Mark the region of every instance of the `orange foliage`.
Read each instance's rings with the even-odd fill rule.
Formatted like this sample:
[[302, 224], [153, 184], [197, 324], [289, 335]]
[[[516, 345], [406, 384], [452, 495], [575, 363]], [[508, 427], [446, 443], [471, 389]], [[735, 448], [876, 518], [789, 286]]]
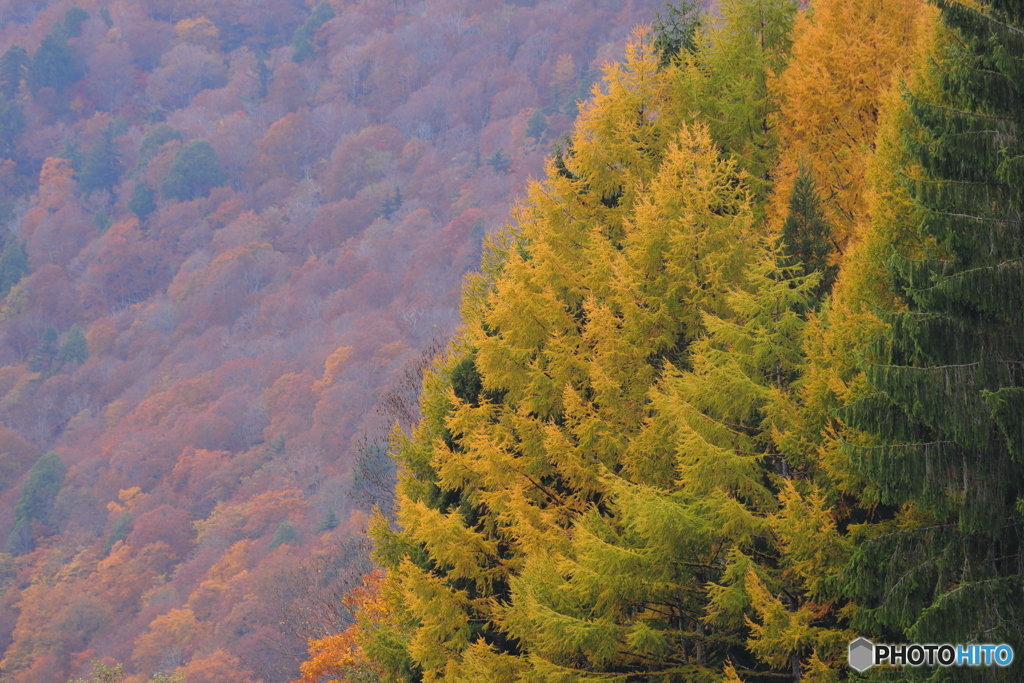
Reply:
[[353, 347], [349, 346], [344, 346], [338, 348], [327, 358], [322, 379], [316, 382], [313, 387], [314, 391], [319, 392], [332, 385], [344, 366], [351, 356]]
[[360, 620], [341, 633], [309, 641], [309, 658], [300, 665], [301, 677], [293, 683], [321, 683], [325, 677], [330, 677], [327, 683], [349, 680], [357, 671], [371, 671], [380, 674], [377, 666], [366, 657], [360, 645], [364, 624], [380, 623], [388, 618], [389, 612], [381, 593], [384, 576], [383, 570], [377, 569], [364, 577], [363, 585], [354, 589], [342, 600], [352, 613], [358, 615]]
[[169, 660], [187, 658], [192, 653], [201, 629], [191, 609], [173, 609], [155, 619], [149, 624], [148, 631], [137, 638], [134, 646], [132, 658], [137, 667], [147, 672], [152, 672]]
[[240, 659], [221, 649], [218, 649], [208, 655], [194, 659], [185, 666], [178, 668], [175, 673], [183, 674], [187, 683], [253, 683], [252, 679], [247, 675]]
[[926, 4], [916, 0], [823, 0], [814, 3], [814, 13], [799, 18], [790, 64], [773, 85], [780, 98], [779, 135], [781, 142], [781, 155], [773, 193], [772, 212], [778, 222], [785, 220], [795, 177], [801, 164], [809, 165], [814, 172], [827, 216], [837, 228], [839, 240], [845, 240], [866, 215], [867, 168], [874, 150], [880, 108], [890, 88], [904, 77], [915, 54], [913, 47], [932, 16]]

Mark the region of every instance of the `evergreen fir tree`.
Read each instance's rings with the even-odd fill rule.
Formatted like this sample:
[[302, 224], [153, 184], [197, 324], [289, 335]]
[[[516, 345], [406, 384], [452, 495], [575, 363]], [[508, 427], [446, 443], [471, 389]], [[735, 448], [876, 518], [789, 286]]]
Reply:
[[317, 526], [317, 532], [323, 532], [331, 531], [339, 526], [340, 520], [332, 508], [326, 513], [325, 517]]
[[104, 546], [105, 551], [109, 552], [113, 545], [119, 541], [123, 541], [130, 532], [135, 518], [133, 514], [129, 512], [124, 512], [117, 520], [111, 529]]
[[506, 173], [511, 169], [512, 165], [511, 159], [505, 153], [503, 149], [498, 149], [487, 159], [486, 164], [492, 166], [497, 173]]
[[83, 23], [91, 17], [86, 10], [74, 4], [66, 10], [63, 19], [63, 30], [66, 36], [73, 38], [81, 35]]
[[99, 232], [101, 234], [105, 233], [113, 224], [113, 218], [100, 209], [93, 216], [91, 223]]
[[266, 61], [266, 54], [263, 52], [258, 52], [256, 58], [256, 62], [252, 72], [252, 77], [256, 80], [257, 88], [255, 97], [257, 101], [261, 101], [265, 100], [268, 94], [268, 89], [272, 75], [272, 71]]
[[31, 61], [25, 49], [18, 45], [12, 45], [0, 58], [0, 93], [9, 100], [14, 100], [18, 93], [20, 85], [27, 75], [28, 67]]
[[154, 156], [163, 145], [175, 140], [179, 141], [183, 141], [183, 137], [180, 131], [169, 125], [164, 123], [160, 123], [147, 131], [143, 138], [139, 151], [139, 160], [137, 166], [142, 169], [148, 161]]
[[[888, 316], [889, 331], [876, 348], [866, 374], [876, 391], [842, 412], [847, 423], [860, 432], [849, 432], [847, 452], [877, 487], [881, 503], [903, 506], [895, 528], [859, 545], [847, 573], [846, 589], [863, 603], [855, 623], [861, 629], [918, 642], [1008, 642], [1018, 651], [1024, 642], [1024, 603], [1018, 598], [1024, 587], [1024, 525], [1019, 502], [1024, 496], [1024, 374], [1024, 234], [1019, 216], [1024, 200], [1024, 144], [1019, 133], [1024, 117], [1024, 79], [1018, 65], [1024, 50], [1024, 8], [1013, 2], [989, 0], [970, 5], [952, 1], [939, 2], [943, 21], [953, 32], [937, 62], [939, 93], [932, 98], [910, 95], [909, 106], [915, 125], [905, 132], [905, 142], [913, 165], [904, 172], [918, 209], [923, 243], [932, 247], [921, 259], [893, 255], [889, 265], [903, 309]], [[994, 668], [975, 671], [972, 680], [1016, 680], [1016, 674]]]
[[319, 3], [313, 10], [310, 15], [305, 21], [295, 32], [292, 38], [291, 43], [293, 50], [293, 61], [301, 62], [315, 55], [315, 48], [312, 42], [316, 30], [328, 21], [336, 16], [333, 8], [327, 1]]
[[143, 183], [137, 183], [134, 190], [128, 205], [129, 210], [136, 214], [140, 221], [143, 221], [156, 210], [155, 197], [155, 193]]
[[52, 326], [48, 326], [45, 330], [39, 343], [31, 350], [28, 365], [29, 369], [33, 372], [38, 372], [45, 373], [49, 371], [53, 363], [56, 358], [57, 350], [55, 346], [58, 336], [57, 330]]
[[208, 196], [211, 189], [223, 185], [227, 180], [227, 175], [211, 145], [206, 140], [196, 140], [182, 146], [177, 152], [168, 171], [161, 184], [161, 192], [165, 198], [186, 201]]
[[394, 213], [400, 209], [404, 200], [401, 195], [400, 189], [397, 185], [394, 189], [394, 194], [387, 193], [377, 214], [382, 217], [389, 219]]
[[[41, 457], [32, 467], [27, 478], [20, 491], [21, 495], [15, 507], [13, 528], [8, 537], [7, 547], [21, 554], [31, 548], [31, 525], [33, 521], [45, 525], [49, 524], [54, 503], [63, 483], [67, 469], [55, 452], [49, 452]], [[28, 543], [24, 542], [26, 533], [28, 534]]]
[[24, 129], [26, 123], [24, 115], [18, 103], [0, 94], [0, 157], [12, 158], [14, 153], [16, 138]]
[[815, 300], [820, 301], [831, 290], [839, 267], [829, 261], [836, 249], [832, 241], [832, 230], [821, 209], [813, 173], [807, 165], [801, 165], [794, 183], [788, 215], [782, 229], [782, 242], [788, 257], [788, 264], [801, 264], [804, 274], [822, 273]]
[[281, 523], [274, 535], [269, 546], [269, 550], [273, 550], [282, 545], [299, 545], [301, 542], [301, 538], [294, 526], [287, 521]]
[[664, 2], [663, 11], [656, 11], [656, 17], [652, 27], [654, 34], [654, 47], [659, 55], [659, 66], [665, 67], [682, 54], [692, 52], [696, 49], [696, 35], [704, 19], [701, 4], [692, 0], [680, 0], [680, 3]]
[[59, 93], [63, 92], [80, 79], [82, 75], [77, 63], [67, 44], [66, 38], [60, 26], [56, 26], [43, 39], [30, 64], [27, 75], [27, 83], [33, 94], [48, 86]]
[[82, 169], [78, 176], [79, 187], [85, 194], [98, 190], [112, 190], [124, 169], [120, 159], [120, 154], [114, 141], [113, 124], [110, 124], [92, 145], [82, 161]]
[[88, 359], [89, 355], [87, 342], [84, 334], [81, 329], [77, 324], [73, 324], [68, 333], [58, 353], [58, 357], [64, 361], [79, 364], [84, 362]]
[[0, 257], [0, 297], [5, 297], [13, 286], [30, 273], [29, 261], [22, 242], [10, 237], [4, 245], [3, 253]]
[[539, 140], [547, 128], [547, 118], [542, 109], [538, 108], [533, 111], [527, 122], [527, 127], [525, 133], [525, 137]]
[[77, 175], [84, 163], [84, 156], [81, 151], [77, 139], [67, 139], [62, 148], [55, 156], [67, 159], [71, 162], [72, 167]]

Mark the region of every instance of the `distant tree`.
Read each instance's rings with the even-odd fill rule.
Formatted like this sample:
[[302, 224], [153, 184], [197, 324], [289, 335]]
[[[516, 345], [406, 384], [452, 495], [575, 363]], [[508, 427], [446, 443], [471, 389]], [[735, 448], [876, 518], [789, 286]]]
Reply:
[[30, 64], [27, 75], [27, 84], [34, 95], [44, 88], [49, 87], [59, 93], [64, 91], [79, 80], [82, 74], [74, 57], [67, 44], [66, 37], [58, 25], [43, 39]]
[[38, 522], [45, 525], [49, 523], [54, 503], [63, 483], [67, 469], [55, 452], [49, 452], [41, 457], [31, 468], [28, 477], [21, 488], [21, 495], [14, 511], [14, 525], [8, 540], [9, 547], [13, 538], [15, 543], [24, 541], [24, 531], [31, 528], [31, 522]]
[[182, 19], [174, 27], [180, 41], [202, 46], [214, 51], [218, 50], [220, 38], [220, 31], [214, 22], [204, 16]]
[[266, 62], [266, 55], [262, 52], [258, 52], [256, 58], [256, 62], [249, 75], [256, 81], [257, 87], [255, 97], [259, 102], [267, 98], [269, 85], [273, 72]]
[[70, 163], [73, 173], [82, 168], [84, 161], [84, 156], [80, 149], [78, 141], [74, 139], [68, 139], [64, 144], [59, 152], [55, 154], [55, 158], [63, 159], [67, 159]]
[[227, 84], [227, 69], [223, 55], [200, 45], [189, 43], [180, 43], [161, 55], [160, 65], [146, 81], [146, 96], [154, 106], [164, 111], [186, 107], [197, 94], [203, 90], [221, 88]]
[[396, 186], [393, 194], [388, 192], [377, 215], [386, 218], [390, 218], [402, 205], [404, 201], [400, 188]]
[[294, 33], [291, 42], [293, 49], [293, 61], [301, 62], [314, 55], [315, 49], [312, 41], [316, 30], [328, 21], [336, 16], [335, 12], [329, 3], [325, 1], [317, 5], [303, 24]]
[[271, 551], [282, 545], [299, 545], [301, 542], [301, 538], [293, 525], [286, 521], [279, 526], [272, 539], [269, 548]]
[[87, 360], [89, 356], [87, 342], [84, 334], [81, 329], [77, 324], [73, 324], [68, 333], [63, 344], [58, 353], [58, 357], [64, 361], [80, 364]]
[[537, 107], [531, 115], [527, 122], [527, 126], [525, 134], [526, 137], [539, 140], [543, 134], [547, 129], [547, 118], [542, 110]]
[[10, 99], [15, 99], [21, 83], [25, 78], [31, 61], [25, 49], [18, 45], [12, 45], [0, 58], [0, 93]]
[[14, 151], [15, 139], [24, 129], [26, 121], [22, 110], [14, 100], [0, 94], [0, 157], [12, 158]]
[[137, 183], [134, 190], [132, 197], [128, 205], [129, 210], [136, 214], [140, 221], [143, 221], [156, 210], [154, 191], [142, 183]]
[[114, 524], [107, 538], [104, 548], [108, 553], [117, 541], [123, 541], [131, 530], [134, 519], [134, 515], [129, 512], [124, 512]]
[[90, 18], [88, 12], [76, 5], [68, 8], [65, 12], [63, 22], [63, 29], [65, 34], [69, 37], [77, 37], [81, 35], [83, 23]]
[[167, 174], [161, 183], [161, 192], [165, 198], [185, 201], [207, 196], [212, 188], [223, 186], [228, 176], [222, 167], [212, 146], [205, 140], [197, 140], [184, 145], [178, 150]]
[[183, 137], [180, 131], [173, 127], [165, 123], [161, 123], [148, 130], [143, 138], [139, 151], [139, 159], [138, 166], [142, 166], [157, 153], [160, 148], [165, 144], [172, 141], [183, 141]]
[[79, 187], [85, 194], [97, 190], [111, 190], [119, 179], [124, 169], [120, 159], [120, 155], [114, 141], [113, 124], [110, 124], [92, 145], [84, 158], [81, 171], [78, 177]]
[[58, 335], [56, 329], [52, 326], [48, 326], [44, 331], [43, 335], [40, 341], [31, 351], [28, 366], [30, 371], [35, 372], [47, 372], [52, 365], [56, 357], [57, 351], [55, 346]]
[[101, 234], [106, 232], [113, 224], [113, 218], [103, 211], [101, 210], [95, 213], [91, 222], [91, 225], [95, 227]]
[[503, 149], [498, 149], [488, 158], [486, 163], [494, 168], [495, 171], [499, 173], [506, 173], [511, 170], [512, 164], [511, 160]]
[[324, 520], [317, 525], [317, 531], [322, 532], [331, 531], [338, 527], [339, 523], [339, 519], [333, 509], [330, 509], [326, 514]]

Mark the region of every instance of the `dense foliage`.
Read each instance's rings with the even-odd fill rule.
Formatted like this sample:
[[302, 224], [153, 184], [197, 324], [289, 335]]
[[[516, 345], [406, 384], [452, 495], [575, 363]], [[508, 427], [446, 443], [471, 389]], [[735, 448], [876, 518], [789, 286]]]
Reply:
[[478, 264], [482, 239], [504, 220], [510, 198], [535, 174], [570, 125], [600, 63], [619, 57], [632, 26], [653, 19], [656, 0], [505, 2], [501, 0], [273, 0], [0, 0], [0, 612], [0, 680], [22, 683], [65, 683], [68, 679], [276, 682], [298, 677], [307, 642], [345, 631], [357, 610], [339, 599], [369, 570], [365, 512], [392, 501], [394, 468], [385, 455], [391, 420], [414, 423], [420, 371], [456, 327], [461, 275]]
[[686, 3], [668, 8], [648, 32], [637, 32], [622, 63], [609, 65], [568, 140], [483, 254], [483, 273], [470, 279], [463, 295], [463, 328], [423, 381], [421, 422], [392, 443], [400, 469], [396, 524], [380, 516], [374, 528], [377, 561], [387, 570], [373, 611], [365, 610], [330, 653], [315, 642], [304, 679], [415, 681], [661, 681], [1018, 680], [1012, 668], [876, 668], [861, 678], [846, 666], [846, 646], [858, 633], [887, 642], [1003, 642], [1024, 647], [1021, 456], [1024, 410], [1020, 130], [1024, 21], [1018, 2], [816, 1], [802, 9], [782, 0], [722, 0], [718, 13], [694, 16]]

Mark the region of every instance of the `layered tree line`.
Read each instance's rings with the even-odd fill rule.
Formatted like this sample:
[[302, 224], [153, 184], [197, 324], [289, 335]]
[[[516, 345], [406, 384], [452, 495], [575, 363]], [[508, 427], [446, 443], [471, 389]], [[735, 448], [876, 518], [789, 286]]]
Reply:
[[503, 223], [510, 199], [535, 175], [572, 123], [600, 64], [618, 57], [633, 26], [653, 19], [658, 0], [272, 0], [0, 0], [0, 680], [16, 683], [65, 683], [69, 680], [279, 683], [298, 677], [307, 642], [342, 633], [358, 608], [341, 600], [371, 567], [364, 532], [372, 506], [390, 506], [395, 468], [386, 455], [389, 422], [414, 423], [420, 373], [456, 328], [462, 274], [479, 265], [482, 238]]
[[876, 668], [861, 676], [846, 667], [846, 644], [860, 634], [879, 642], [1002, 643], [1024, 647], [1024, 480], [1024, 339], [1021, 127], [1024, 110], [1024, 9], [1013, 1], [722, 0], [713, 15], [685, 3], [668, 6], [649, 30], [637, 31], [622, 62], [608, 65], [569, 137], [484, 252], [482, 272], [469, 279], [462, 297], [463, 327], [423, 381], [422, 418], [410, 434], [396, 432], [392, 452], [400, 467], [396, 519], [379, 516], [373, 530], [378, 570], [348, 599], [359, 619], [343, 632], [312, 642], [302, 681], [757, 681], [1018, 680], [1016, 668]]

